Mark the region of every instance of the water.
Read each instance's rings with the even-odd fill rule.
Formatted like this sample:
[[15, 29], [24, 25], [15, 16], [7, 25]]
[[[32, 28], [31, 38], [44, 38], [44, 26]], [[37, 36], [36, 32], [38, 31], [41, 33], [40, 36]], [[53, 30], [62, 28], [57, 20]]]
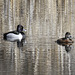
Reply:
[[[75, 75], [75, 43], [73, 43], [73, 49], [66, 53], [65, 46], [58, 45], [58, 44], [54, 42], [59, 38], [64, 37], [65, 33], [70, 31], [74, 39], [75, 37], [75, 16], [75, 1], [69, 0], [63, 0], [65, 1], [59, 0], [22, 0], [0, 0], [0, 75]], [[16, 28], [18, 24], [22, 24], [27, 31], [25, 34], [26, 34], [26, 43], [23, 44], [23, 47], [17, 47], [17, 42], [12, 42], [4, 41], [3, 38], [3, 33], [10, 32], [8, 31], [16, 30]], [[66, 49], [68, 47], [67, 45]]]
[[[75, 68], [74, 63], [75, 65], [74, 61], [75, 61], [74, 55], [75, 51], [74, 50], [74, 46], [75, 44], [73, 44], [73, 49], [67, 53], [64, 46], [62, 46], [58, 45], [55, 41], [57, 40], [53, 38], [52, 39], [51, 37], [49, 42], [45, 41], [46, 40], [48, 39], [46, 38], [42, 39], [38, 39], [41, 41], [36, 41], [36, 39], [32, 39], [32, 41], [28, 41], [25, 43], [24, 43], [23, 47], [17, 47], [17, 43], [15, 42], [4, 41], [2, 38], [2, 42], [0, 44], [1, 45], [0, 48], [1, 46], [0, 51], [0, 75], [73, 75], [75, 74], [74, 69]], [[26, 40], [30, 39], [28, 38], [28, 36]], [[34, 42], [35, 41], [37, 42]]]

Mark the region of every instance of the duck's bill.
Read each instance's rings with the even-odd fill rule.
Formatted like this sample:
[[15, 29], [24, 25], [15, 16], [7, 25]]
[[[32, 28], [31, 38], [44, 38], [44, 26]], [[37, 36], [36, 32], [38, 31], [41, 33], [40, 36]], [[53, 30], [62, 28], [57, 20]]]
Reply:
[[24, 29], [22, 30], [26, 32], [28, 30]]

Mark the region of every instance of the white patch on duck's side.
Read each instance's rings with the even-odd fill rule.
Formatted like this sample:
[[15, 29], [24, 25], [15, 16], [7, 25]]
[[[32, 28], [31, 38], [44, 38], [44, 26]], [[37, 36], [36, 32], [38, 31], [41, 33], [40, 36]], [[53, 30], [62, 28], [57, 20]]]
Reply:
[[21, 41], [23, 37], [20, 32], [19, 35], [18, 34], [19, 37], [20, 42]]
[[8, 35], [7, 33], [7, 40], [12, 41], [18, 40], [21, 41], [23, 36], [22, 36], [20, 32], [18, 35], [13, 33], [9, 33]]

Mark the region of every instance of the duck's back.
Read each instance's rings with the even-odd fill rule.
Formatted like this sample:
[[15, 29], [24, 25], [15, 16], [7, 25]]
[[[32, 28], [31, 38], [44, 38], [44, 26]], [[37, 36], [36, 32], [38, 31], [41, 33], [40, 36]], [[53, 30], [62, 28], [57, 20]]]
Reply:
[[72, 39], [68, 39], [68, 40], [64, 38], [60, 38], [62, 39], [58, 39], [57, 42], [60, 43], [73, 43]]

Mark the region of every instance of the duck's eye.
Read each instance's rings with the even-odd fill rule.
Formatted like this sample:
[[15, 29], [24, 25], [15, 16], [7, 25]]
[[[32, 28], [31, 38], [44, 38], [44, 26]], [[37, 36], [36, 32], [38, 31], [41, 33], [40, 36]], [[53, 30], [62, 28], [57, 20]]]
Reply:
[[72, 39], [72, 36], [70, 34], [69, 38]]

